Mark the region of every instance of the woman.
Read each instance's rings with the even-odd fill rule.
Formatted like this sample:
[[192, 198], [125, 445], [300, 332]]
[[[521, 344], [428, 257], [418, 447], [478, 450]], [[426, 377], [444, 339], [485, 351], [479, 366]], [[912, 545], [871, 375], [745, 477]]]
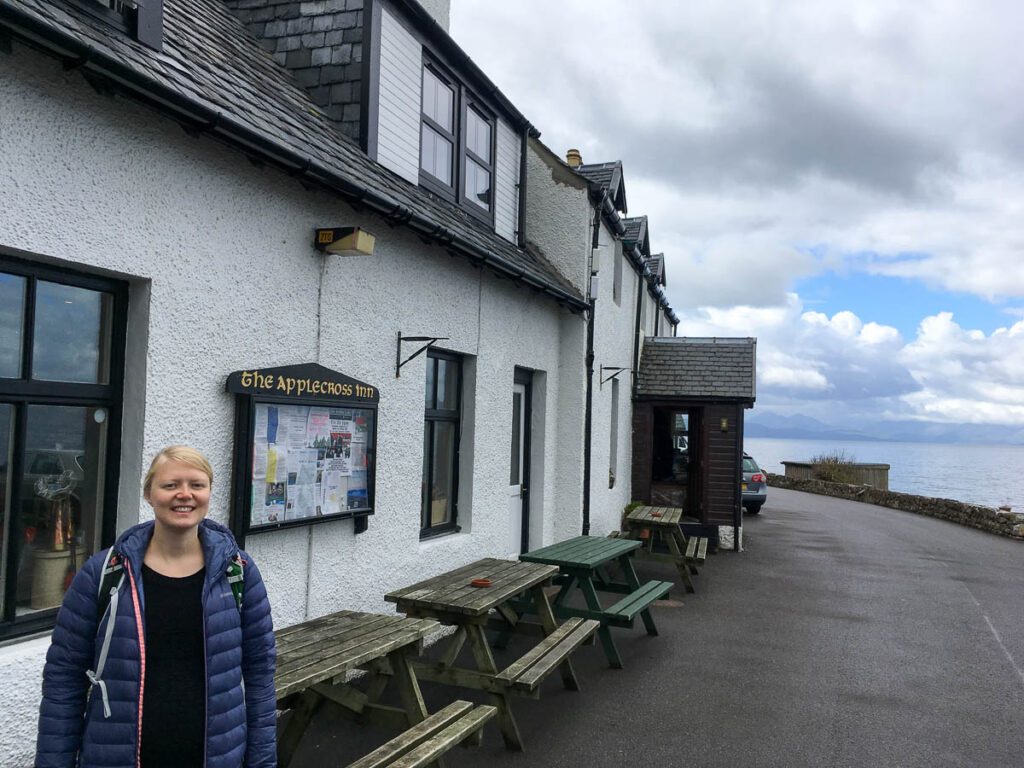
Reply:
[[[276, 766], [276, 729], [274, 675], [275, 650], [270, 609], [260, 573], [224, 526], [206, 519], [213, 477], [210, 463], [200, 452], [186, 446], [171, 446], [157, 453], [144, 480], [144, 497], [153, 509], [155, 520], [131, 527], [118, 538], [109, 561], [106, 550], [92, 557], [76, 575], [59, 612], [45, 666], [35, 767], [180, 768], [259, 768]], [[110, 591], [109, 606], [97, 599], [104, 568], [123, 566], [121, 582]], [[238, 602], [228, 579], [233, 563], [241, 563], [242, 593]]]

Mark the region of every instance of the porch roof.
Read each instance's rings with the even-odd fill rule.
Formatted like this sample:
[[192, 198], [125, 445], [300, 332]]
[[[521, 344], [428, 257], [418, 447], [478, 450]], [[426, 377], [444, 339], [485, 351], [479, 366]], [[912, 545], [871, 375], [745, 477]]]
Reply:
[[753, 404], [756, 394], [756, 338], [715, 338], [649, 337], [645, 341], [638, 371], [636, 397], [718, 401], [729, 400]]

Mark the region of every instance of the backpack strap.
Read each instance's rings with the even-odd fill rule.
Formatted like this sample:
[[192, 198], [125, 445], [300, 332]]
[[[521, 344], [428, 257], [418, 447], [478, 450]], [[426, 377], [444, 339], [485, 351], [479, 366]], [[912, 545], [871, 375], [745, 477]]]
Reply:
[[124, 578], [124, 572], [123, 561], [120, 555], [114, 552], [114, 545], [107, 551], [97, 590], [97, 624], [101, 621], [111, 600], [111, 589], [119, 590]]
[[119, 591], [125, 577], [124, 567], [121, 555], [114, 553], [113, 545], [106, 554], [97, 592], [97, 626], [101, 622], [109, 606], [110, 614], [102, 640], [95, 670], [87, 670], [86, 674], [91, 685], [99, 688], [103, 705], [104, 717], [109, 718], [111, 713], [106, 685], [102, 677], [109, 649], [115, 623]]
[[244, 588], [244, 567], [247, 563], [242, 557], [240, 552], [236, 552], [235, 556], [231, 560], [226, 570], [227, 580], [231, 588], [236, 604], [237, 608], [241, 613]]

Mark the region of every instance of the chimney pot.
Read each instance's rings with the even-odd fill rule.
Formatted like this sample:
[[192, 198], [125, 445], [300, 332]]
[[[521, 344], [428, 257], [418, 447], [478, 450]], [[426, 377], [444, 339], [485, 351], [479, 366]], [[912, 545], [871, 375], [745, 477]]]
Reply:
[[566, 162], [571, 167], [578, 167], [582, 165], [582, 157], [578, 149], [568, 149], [566, 156]]

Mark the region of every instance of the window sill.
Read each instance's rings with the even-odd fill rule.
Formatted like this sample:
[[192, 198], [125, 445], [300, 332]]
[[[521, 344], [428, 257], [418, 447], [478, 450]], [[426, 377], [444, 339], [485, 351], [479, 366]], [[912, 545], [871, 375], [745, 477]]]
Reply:
[[424, 530], [421, 530], [420, 535], [421, 542], [437, 539], [441, 537], [462, 532], [461, 526], [453, 524]]

